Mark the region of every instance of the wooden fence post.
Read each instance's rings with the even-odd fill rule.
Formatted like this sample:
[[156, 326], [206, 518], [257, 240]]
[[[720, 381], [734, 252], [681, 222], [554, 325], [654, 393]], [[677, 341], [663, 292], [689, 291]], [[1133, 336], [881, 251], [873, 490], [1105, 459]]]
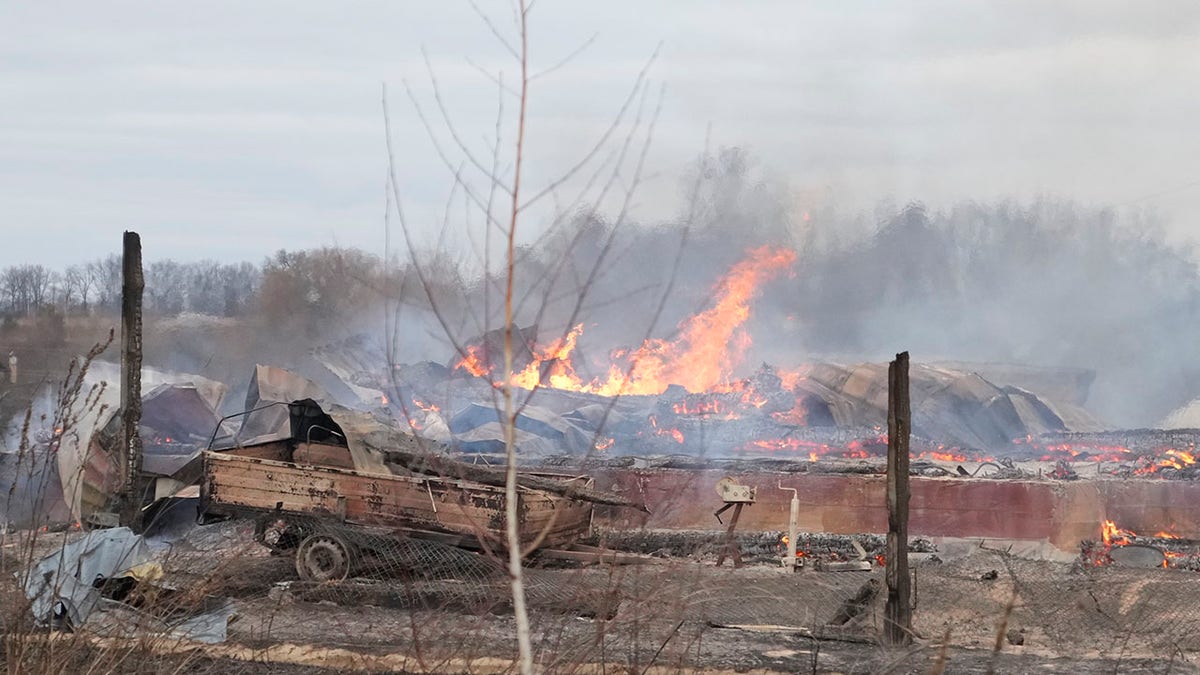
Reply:
[[136, 531], [141, 528], [141, 511], [144, 487], [142, 476], [142, 444], [140, 436], [142, 349], [142, 305], [144, 285], [140, 238], [136, 232], [126, 231], [123, 238], [122, 270], [123, 274], [121, 323], [121, 441], [124, 454], [124, 478], [121, 493], [120, 522]]
[[907, 645], [912, 641], [911, 618], [911, 582], [907, 558], [908, 538], [909, 485], [909, 446], [911, 427], [911, 409], [909, 397], [909, 354], [903, 351], [889, 366], [887, 489], [887, 502], [889, 525], [887, 540], [886, 569], [887, 600], [885, 614], [884, 634], [885, 642], [890, 645]]

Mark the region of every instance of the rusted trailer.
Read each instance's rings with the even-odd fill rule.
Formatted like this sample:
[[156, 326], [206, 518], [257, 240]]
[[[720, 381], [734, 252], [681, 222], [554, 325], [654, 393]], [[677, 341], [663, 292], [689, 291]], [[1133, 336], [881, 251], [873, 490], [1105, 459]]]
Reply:
[[[252, 516], [257, 522], [256, 539], [279, 552], [295, 553], [297, 570], [302, 578], [317, 580], [343, 579], [393, 547], [398, 540], [411, 537], [433, 539], [458, 546], [494, 551], [506, 549], [504, 488], [437, 476], [371, 473], [328, 465], [306, 464], [293, 460], [320, 453], [318, 448], [291, 448], [282, 443], [202, 453], [201, 510], [208, 516]], [[517, 494], [518, 529], [523, 550], [565, 548], [590, 532], [593, 504], [540, 490], [520, 487]], [[588, 477], [553, 476], [558, 480], [590, 489], [592, 481]]]

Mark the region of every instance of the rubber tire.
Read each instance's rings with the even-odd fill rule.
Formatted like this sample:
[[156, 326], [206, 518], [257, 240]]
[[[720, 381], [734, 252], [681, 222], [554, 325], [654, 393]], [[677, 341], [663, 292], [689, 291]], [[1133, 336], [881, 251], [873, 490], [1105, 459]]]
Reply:
[[349, 577], [353, 569], [356, 556], [353, 548], [343, 538], [329, 534], [314, 534], [303, 540], [296, 551], [295, 565], [298, 576], [303, 580], [319, 582], [340, 581]]

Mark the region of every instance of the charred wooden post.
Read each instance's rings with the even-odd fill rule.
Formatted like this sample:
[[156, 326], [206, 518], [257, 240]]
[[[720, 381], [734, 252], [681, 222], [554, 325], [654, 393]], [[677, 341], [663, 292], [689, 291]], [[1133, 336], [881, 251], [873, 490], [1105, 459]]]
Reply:
[[142, 444], [139, 431], [141, 414], [142, 326], [142, 303], [144, 284], [141, 256], [140, 236], [135, 232], [125, 231], [123, 241], [122, 269], [123, 273], [121, 329], [121, 444], [124, 454], [123, 481], [120, 499], [120, 519], [122, 523], [136, 530], [140, 529], [143, 483], [141, 474], [142, 464]]
[[908, 538], [909, 485], [909, 444], [911, 428], [911, 409], [909, 397], [909, 354], [903, 351], [889, 366], [888, 446], [887, 467], [887, 504], [889, 519], [889, 529], [887, 537], [886, 572], [887, 596], [884, 627], [884, 641], [891, 645], [905, 645], [911, 643], [911, 587], [907, 556]]

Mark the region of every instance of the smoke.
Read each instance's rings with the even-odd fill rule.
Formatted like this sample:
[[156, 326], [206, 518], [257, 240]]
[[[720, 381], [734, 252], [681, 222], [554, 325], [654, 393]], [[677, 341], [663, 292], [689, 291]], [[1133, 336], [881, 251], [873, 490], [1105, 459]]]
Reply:
[[[0, 527], [29, 527], [44, 523], [55, 517], [64, 518], [57, 462], [49, 444], [54, 434], [53, 422], [56, 397], [51, 386], [42, 386], [36, 391], [27, 410], [19, 412], [4, 426], [0, 444]], [[24, 429], [25, 412], [29, 412], [29, 428]], [[22, 451], [22, 436], [26, 441]]]
[[[1047, 197], [1032, 201], [965, 202], [943, 210], [881, 202], [872, 215], [842, 213], [814, 197], [785, 190], [740, 149], [727, 149], [697, 161], [681, 181], [679, 214], [668, 222], [615, 224], [600, 211], [582, 210], [517, 251], [516, 320], [520, 326], [538, 325], [538, 343], [548, 344], [583, 324], [572, 361], [584, 382], [607, 374], [612, 349], [638, 347], [648, 337], [672, 340], [686, 318], [708, 307], [717, 280], [753, 249], [766, 245], [792, 249], [797, 259], [786, 273], [765, 282], [751, 304], [752, 315], [744, 327], [753, 340], [738, 374], [750, 374], [763, 362], [785, 367], [818, 360], [881, 361], [907, 349], [918, 363], [947, 360], [1091, 369], [1097, 373], [1086, 407], [1113, 426], [1148, 426], [1200, 394], [1200, 354], [1190, 348], [1193, 335], [1200, 334], [1200, 275], [1190, 251], [1169, 245], [1151, 217]], [[417, 254], [423, 266], [423, 284], [407, 260], [388, 268], [368, 253], [330, 250], [290, 257], [264, 285], [261, 313], [248, 321], [187, 323], [147, 335], [147, 363], [207, 376], [233, 385], [227, 405], [234, 406], [255, 362], [286, 367], [322, 383], [336, 380], [311, 359], [312, 348], [365, 333], [393, 363], [448, 362], [459, 345], [503, 324], [503, 279], [482, 277], [441, 249]], [[431, 292], [442, 317], [435, 317], [426, 292]]]
[[[918, 361], [955, 360], [1095, 369], [1097, 375], [1087, 406], [1113, 426], [1147, 426], [1199, 394], [1200, 356], [1189, 344], [1200, 329], [1200, 275], [1189, 251], [1171, 246], [1149, 218], [1048, 197], [1031, 202], [964, 203], [936, 212], [916, 203], [901, 207], [880, 204], [875, 221], [826, 209], [806, 210], [753, 168], [740, 150], [728, 150], [699, 162], [690, 180], [698, 180], [697, 196], [675, 222], [619, 229], [594, 285], [580, 283], [597, 259], [613, 226], [594, 214], [582, 214], [545, 241], [524, 267], [518, 284], [528, 296], [550, 299], [540, 315], [526, 310], [522, 320], [542, 319], [542, 335], [564, 329], [579, 292], [587, 290], [580, 320], [585, 327], [577, 352], [602, 373], [609, 348], [640, 344], [663, 292], [671, 286], [671, 297], [652, 332], [655, 337], [669, 336], [682, 319], [705, 306], [714, 281], [752, 248], [766, 244], [790, 247], [798, 253], [792, 276], [765, 283], [747, 327], [755, 342], [742, 367], [748, 372], [764, 361], [785, 367], [813, 360], [883, 360], [908, 349]], [[677, 273], [672, 263], [681, 246], [685, 246]]]
[[867, 238], [852, 245], [802, 252], [804, 269], [791, 284], [773, 291], [792, 295], [797, 318], [794, 336], [811, 353], [845, 353], [879, 358], [907, 348], [927, 361], [938, 358], [1091, 368], [1098, 373], [1088, 406], [1109, 422], [1124, 426], [1150, 424], [1198, 393], [1193, 383], [1200, 359], [1188, 353], [1189, 336], [1200, 326], [1197, 268], [1183, 251], [1172, 249], [1139, 219], [1122, 220], [1115, 212], [1045, 198], [1032, 204], [963, 204], [943, 212], [929, 212], [917, 204], [901, 210]]

